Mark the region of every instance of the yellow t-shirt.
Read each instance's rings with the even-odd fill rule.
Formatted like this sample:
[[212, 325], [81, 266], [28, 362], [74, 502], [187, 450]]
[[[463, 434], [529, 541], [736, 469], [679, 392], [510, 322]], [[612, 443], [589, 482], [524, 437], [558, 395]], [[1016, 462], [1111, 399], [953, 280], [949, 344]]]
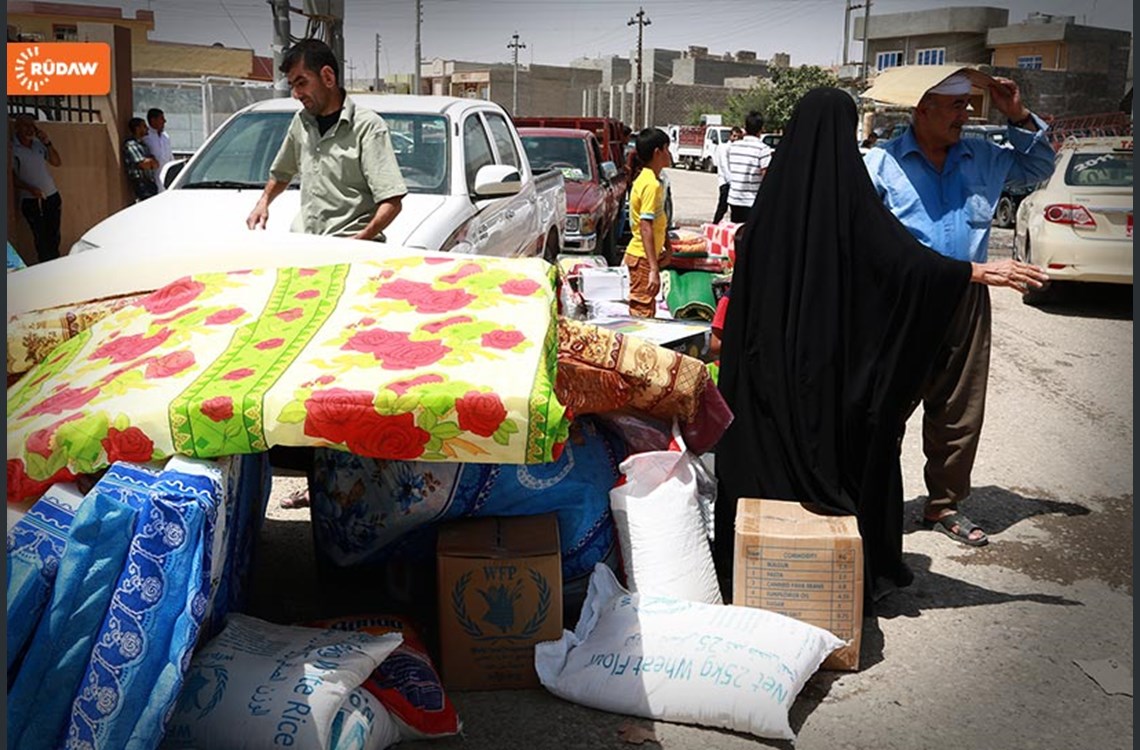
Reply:
[[654, 249], [658, 258], [663, 254], [667, 228], [667, 219], [664, 207], [665, 192], [663, 186], [652, 169], [643, 168], [635, 180], [631, 191], [630, 202], [630, 219], [632, 238], [625, 251], [630, 255], [643, 258], [647, 257], [640, 230], [640, 220], [651, 220], [653, 224], [653, 235]]

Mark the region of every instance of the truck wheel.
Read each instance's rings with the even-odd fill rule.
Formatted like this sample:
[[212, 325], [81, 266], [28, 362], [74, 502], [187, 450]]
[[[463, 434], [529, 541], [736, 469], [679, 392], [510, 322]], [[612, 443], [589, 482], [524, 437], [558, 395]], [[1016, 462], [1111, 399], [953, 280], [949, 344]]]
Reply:
[[707, 172], [713, 172], [713, 163], [711, 157], [705, 157], [701, 163], [701, 167], [702, 171]]
[[552, 264], [556, 263], [561, 249], [559, 245], [557, 233], [553, 229], [547, 237], [543, 252], [543, 259]]
[[994, 220], [996, 225], [1001, 228], [1009, 228], [1013, 227], [1015, 222], [1016, 210], [1012, 198], [1006, 195], [1002, 195], [996, 207]]

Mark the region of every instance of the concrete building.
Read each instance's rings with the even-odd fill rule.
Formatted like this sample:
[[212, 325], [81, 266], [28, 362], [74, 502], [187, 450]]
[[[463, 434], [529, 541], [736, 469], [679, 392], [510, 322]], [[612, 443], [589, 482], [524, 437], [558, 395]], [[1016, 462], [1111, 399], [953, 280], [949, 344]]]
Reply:
[[678, 85], [703, 85], [724, 86], [725, 79], [753, 76], [767, 77], [769, 73], [768, 61], [757, 60], [755, 52], [747, 51], [740, 51], [728, 57], [709, 55], [706, 47], [690, 47], [681, 57], [673, 60], [671, 76], [668, 82]]
[[[1035, 109], [1044, 115], [1063, 116], [1089, 114], [1116, 110], [1129, 88], [1132, 35], [1127, 31], [1076, 25], [1074, 17], [1033, 13], [1024, 22], [1009, 24], [1008, 9], [989, 7], [956, 7], [933, 10], [871, 16], [867, 22], [857, 17], [852, 38], [865, 41], [870, 74], [900, 65], [942, 64], [978, 64], [988, 66], [987, 72], [1015, 80]], [[1001, 116], [989, 109], [988, 97], [980, 97], [974, 108], [981, 120], [997, 121]], [[847, 65], [840, 78], [858, 78], [858, 66]]]
[[1056, 16], [1034, 13], [1023, 22], [989, 30], [986, 43], [992, 51], [992, 63], [995, 73], [1016, 79], [1029, 101], [1041, 112], [1058, 116], [1079, 115], [1115, 111], [1130, 87], [1132, 34], [1127, 31], [1078, 25], [1073, 16]]
[[600, 70], [602, 74], [601, 87], [608, 89], [613, 86], [619, 86], [628, 83], [633, 78], [633, 70], [630, 60], [614, 55], [598, 58], [577, 58], [570, 63], [571, 67], [576, 67]]
[[[518, 112], [512, 113], [524, 116], [567, 116], [580, 115], [588, 103], [596, 100], [603, 75], [601, 70], [574, 66], [520, 65], [518, 72]], [[448, 60], [437, 58], [424, 65], [421, 73], [422, 93], [484, 99], [498, 103], [511, 113], [514, 96], [514, 72], [511, 64], [494, 64]]]
[[209, 76], [264, 81], [272, 81], [272, 58], [256, 56], [252, 50], [227, 48], [219, 44], [201, 45], [149, 41], [149, 35], [154, 29], [155, 13], [149, 10], [136, 10], [134, 18], [127, 18], [120, 7], [17, 1], [8, 3], [7, 24], [14, 28], [19, 41], [84, 41], [90, 38], [90, 32], [81, 31], [86, 26], [117, 26], [129, 30], [132, 61], [132, 76], [137, 77], [186, 77]]
[[951, 7], [934, 10], [877, 15], [855, 18], [853, 38], [862, 41], [866, 46], [865, 58], [870, 72], [901, 65], [970, 63], [987, 64], [991, 62], [986, 39], [990, 29], [1007, 26], [1009, 13], [1006, 8], [986, 7]]

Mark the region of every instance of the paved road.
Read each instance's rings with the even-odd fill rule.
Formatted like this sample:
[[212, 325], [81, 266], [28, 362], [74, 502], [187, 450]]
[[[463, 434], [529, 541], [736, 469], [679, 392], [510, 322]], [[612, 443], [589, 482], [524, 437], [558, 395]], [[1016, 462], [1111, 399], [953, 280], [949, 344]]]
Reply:
[[[864, 625], [863, 664], [859, 673], [817, 673], [790, 710], [799, 750], [1026, 748], [1132, 748], [1133, 698], [1106, 694], [1073, 660], [1115, 659], [1131, 673], [1133, 650], [1132, 298], [1129, 290], [1100, 287], [1082, 290], [1051, 309], [1030, 308], [1005, 289], [993, 293], [994, 340], [987, 420], [975, 473], [976, 491], [964, 509], [992, 533], [990, 546], [974, 550], [917, 528], [923, 493], [919, 416], [910, 421], [903, 451], [907, 519], [906, 556], [917, 575], [914, 585], [886, 599]], [[465, 722], [465, 737], [430, 744], [439, 750], [509, 748], [625, 748], [617, 732], [630, 719], [575, 706], [536, 690], [499, 693], [457, 693], [452, 696]], [[298, 480], [280, 479], [262, 542], [257, 610], [271, 619], [310, 614], [317, 598], [309, 554], [307, 512], [280, 510], [279, 500]], [[713, 730], [634, 719], [635, 724], [652, 729], [661, 747], [690, 749], [792, 746]], [[673, 171], [674, 194], [682, 224], [706, 220], [715, 206], [715, 175]], [[994, 256], [1009, 252], [1010, 231], [994, 231]]]

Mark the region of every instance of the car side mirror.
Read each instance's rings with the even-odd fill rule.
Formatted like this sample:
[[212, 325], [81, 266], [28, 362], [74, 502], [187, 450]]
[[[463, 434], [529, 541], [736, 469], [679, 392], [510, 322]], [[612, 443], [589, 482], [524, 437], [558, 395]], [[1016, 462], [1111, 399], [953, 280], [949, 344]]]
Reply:
[[164, 188], [169, 188], [186, 165], [187, 160], [183, 159], [169, 162], [163, 166], [160, 172], [160, 181]]
[[601, 163], [600, 168], [601, 176], [607, 183], [612, 181], [618, 176], [618, 170], [616, 164], [611, 161], [606, 161]]
[[489, 197], [513, 195], [518, 193], [521, 189], [521, 176], [518, 168], [507, 165], [489, 164], [480, 168], [476, 174], [474, 185], [474, 194], [479, 197]]

